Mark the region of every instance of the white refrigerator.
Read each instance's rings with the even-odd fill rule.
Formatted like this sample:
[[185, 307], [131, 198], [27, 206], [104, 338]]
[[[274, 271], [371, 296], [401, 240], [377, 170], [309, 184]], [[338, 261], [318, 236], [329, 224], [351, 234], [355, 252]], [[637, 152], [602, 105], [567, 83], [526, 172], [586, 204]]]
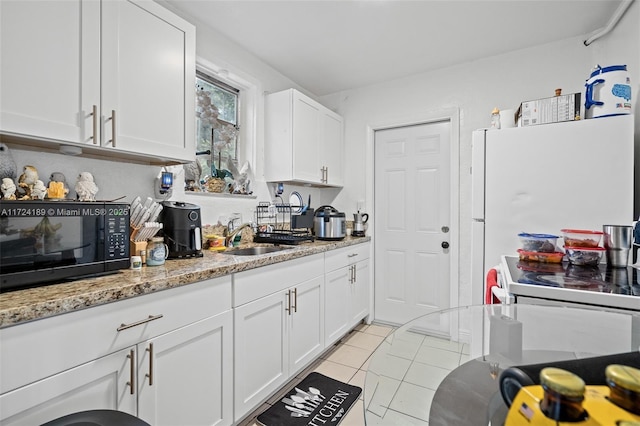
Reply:
[[[472, 138], [472, 263], [471, 268], [472, 304], [484, 303], [485, 279], [488, 270], [500, 264], [501, 255], [516, 255], [521, 243], [517, 235], [522, 232], [560, 235], [563, 228], [601, 230], [603, 224], [618, 224], [631, 225], [633, 221], [634, 140], [633, 114], [585, 120], [492, 130], [486, 129], [474, 131]], [[560, 237], [558, 245], [563, 245]]]

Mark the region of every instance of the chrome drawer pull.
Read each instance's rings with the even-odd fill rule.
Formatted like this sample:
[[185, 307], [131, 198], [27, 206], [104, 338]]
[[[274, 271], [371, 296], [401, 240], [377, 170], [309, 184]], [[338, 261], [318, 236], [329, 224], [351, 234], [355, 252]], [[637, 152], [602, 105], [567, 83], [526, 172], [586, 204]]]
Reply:
[[145, 375], [149, 380], [149, 386], [153, 386], [153, 360], [154, 354], [153, 347], [153, 343], [150, 343], [148, 348], [146, 350], [149, 354], [149, 373]]
[[98, 112], [97, 105], [93, 105], [92, 108], [92, 114], [93, 118], [92, 123], [93, 130], [92, 128], [93, 134], [92, 138], [93, 140], [93, 145], [98, 144]]
[[131, 349], [129, 355], [127, 355], [127, 359], [128, 357], [130, 361], [130, 381], [126, 384], [130, 386], [130, 393], [132, 396], [135, 392], [135, 354], [134, 349]]
[[117, 329], [118, 332], [147, 323], [158, 319], [163, 318], [163, 314], [159, 314], [154, 316], [150, 314], [148, 318], [129, 324], [126, 324], [122, 323]]
[[348, 258], [350, 258], [358, 256], [358, 253], [355, 253], [347, 255]]
[[111, 119], [112, 135], [112, 140], [111, 138], [112, 147], [116, 147], [116, 134], [117, 130], [116, 119], [116, 111], [112, 110], [111, 116], [110, 121]]

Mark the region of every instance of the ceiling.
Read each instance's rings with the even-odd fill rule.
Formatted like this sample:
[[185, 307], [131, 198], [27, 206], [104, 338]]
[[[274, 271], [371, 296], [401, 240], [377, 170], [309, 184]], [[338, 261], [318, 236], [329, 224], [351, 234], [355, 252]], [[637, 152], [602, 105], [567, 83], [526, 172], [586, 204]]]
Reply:
[[586, 36], [606, 25], [622, 0], [412, 0], [297, 0], [283, 1], [261, 0], [165, 0], [165, 4], [194, 17], [210, 26], [313, 94], [320, 96], [475, 60], [481, 58], [576, 36]]

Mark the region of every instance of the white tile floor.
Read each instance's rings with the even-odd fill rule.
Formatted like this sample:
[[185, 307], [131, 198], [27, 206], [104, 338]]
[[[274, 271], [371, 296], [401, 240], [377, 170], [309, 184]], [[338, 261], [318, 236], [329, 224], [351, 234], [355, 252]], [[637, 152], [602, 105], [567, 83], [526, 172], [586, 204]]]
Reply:
[[[372, 415], [368, 426], [428, 426], [430, 403], [437, 388], [446, 375], [463, 363], [469, 361], [469, 349], [467, 344], [422, 334], [418, 332], [394, 336], [393, 344], [386, 356], [392, 358], [377, 367], [378, 381], [375, 394], [367, 397]], [[395, 328], [376, 324], [369, 325], [361, 324], [306, 369], [300, 373], [271, 398], [243, 421], [239, 426], [261, 426], [255, 418], [272, 404], [281, 399], [287, 390], [302, 380], [308, 373], [315, 371], [341, 381], [361, 387], [363, 392], [339, 426], [365, 426], [363, 397], [365, 384], [365, 379], [371, 356], [376, 349]]]
[[[315, 371], [343, 382], [358, 386], [364, 389], [365, 379], [369, 358], [373, 352], [389, 333], [393, 331], [392, 327], [373, 324], [369, 325], [361, 324], [331, 349], [323, 354], [316, 362], [300, 373], [291, 381], [281, 388], [283, 393], [296, 383], [301, 381], [309, 372]], [[340, 426], [364, 426], [363, 394], [361, 393], [359, 400], [354, 404], [348, 414], [340, 424]], [[239, 425], [244, 426], [259, 426], [256, 417], [269, 407], [273, 403], [282, 397], [279, 392], [250, 415]]]

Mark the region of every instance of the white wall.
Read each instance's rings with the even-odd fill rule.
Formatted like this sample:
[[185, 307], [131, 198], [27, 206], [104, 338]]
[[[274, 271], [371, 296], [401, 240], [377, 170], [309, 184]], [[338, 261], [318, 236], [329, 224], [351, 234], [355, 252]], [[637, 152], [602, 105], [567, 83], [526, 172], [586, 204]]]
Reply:
[[333, 108], [344, 117], [346, 149], [349, 166], [346, 171], [347, 186], [338, 196], [334, 204], [339, 209], [349, 211], [355, 209], [355, 200], [366, 200], [366, 211], [373, 211], [373, 196], [368, 181], [373, 177], [366, 173], [368, 162], [372, 162], [373, 148], [367, 139], [367, 126], [378, 123], [401, 122], [423, 114], [428, 117], [436, 110], [458, 108], [460, 112], [460, 171], [459, 276], [459, 305], [471, 304], [470, 287], [470, 184], [471, 134], [473, 130], [490, 126], [490, 112], [494, 107], [516, 109], [522, 101], [553, 96], [555, 88], [562, 88], [564, 93], [581, 92], [594, 64], [608, 65], [627, 64], [633, 84], [633, 97], [636, 128], [636, 148], [639, 144], [640, 114], [637, 103], [640, 74], [640, 5], [636, 1], [627, 12], [615, 31], [586, 47], [582, 44], [585, 37], [575, 38], [488, 58], [380, 84], [333, 94], [319, 99], [326, 105]]

